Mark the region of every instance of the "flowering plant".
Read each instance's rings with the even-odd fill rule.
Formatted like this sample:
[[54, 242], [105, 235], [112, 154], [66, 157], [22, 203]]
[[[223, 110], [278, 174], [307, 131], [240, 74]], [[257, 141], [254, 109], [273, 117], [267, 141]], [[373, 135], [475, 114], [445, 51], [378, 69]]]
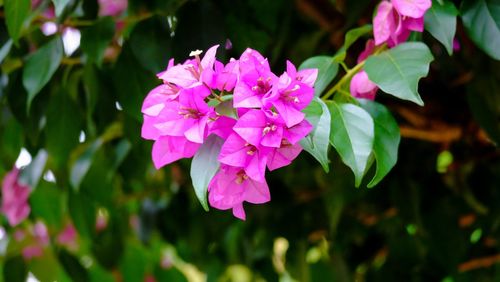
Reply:
[[[152, 152], [154, 164], [158, 168], [182, 158], [189, 158], [194, 156], [192, 172], [193, 177], [203, 177], [201, 187], [194, 187], [203, 190], [207, 184], [210, 206], [220, 209], [233, 209], [233, 213], [237, 218], [245, 219], [243, 202], [258, 204], [270, 201], [270, 194], [265, 178], [266, 167], [272, 170], [288, 165], [298, 156], [302, 149], [299, 142], [312, 131], [312, 126], [301, 111], [307, 107], [313, 98], [314, 90], [313, 86], [317, 76], [317, 69], [306, 69], [298, 71], [292, 63], [287, 61], [287, 71], [278, 77], [271, 70], [267, 59], [255, 50], [247, 49], [238, 60], [232, 59], [225, 65], [216, 59], [217, 44], [208, 50], [201, 60], [199, 51], [192, 52], [194, 58], [176, 66], [171, 59], [166, 70], [157, 75], [164, 83], [152, 90], [145, 99], [142, 109], [144, 120], [142, 131], [142, 138], [155, 140]], [[200, 200], [206, 209], [206, 193], [201, 193]]]

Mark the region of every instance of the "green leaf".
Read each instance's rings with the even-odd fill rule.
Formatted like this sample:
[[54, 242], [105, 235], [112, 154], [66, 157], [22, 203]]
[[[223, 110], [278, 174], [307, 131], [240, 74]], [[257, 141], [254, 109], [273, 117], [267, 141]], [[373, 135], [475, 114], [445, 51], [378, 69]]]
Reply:
[[94, 156], [101, 146], [102, 146], [103, 142], [101, 138], [99, 138], [90, 145], [78, 158], [73, 165], [71, 169], [70, 176], [70, 182], [74, 190], [78, 191], [81, 184], [85, 176], [89, 170], [93, 162]]
[[304, 150], [310, 153], [322, 166], [325, 172], [329, 173], [329, 164], [328, 151], [330, 131], [330, 127], [331, 117], [327, 107], [321, 99], [315, 97], [307, 108], [302, 111], [306, 114], [306, 119], [313, 125], [313, 129], [311, 133], [303, 139], [300, 143]]
[[134, 244], [128, 244], [123, 257], [120, 267], [121, 271], [123, 274], [124, 282], [129, 282], [140, 281], [144, 280], [145, 272], [146, 274], [147, 263], [149, 260], [145, 251], [141, 246]]
[[64, 211], [64, 197], [62, 192], [55, 184], [43, 181], [39, 186], [30, 196], [29, 201], [31, 206], [32, 212], [35, 216], [43, 219], [50, 229], [60, 230], [62, 227]]
[[322, 93], [332, 81], [335, 77], [337, 75], [339, 66], [338, 63], [334, 62], [330, 56], [315, 56], [317, 57], [312, 57], [303, 62], [299, 67], [300, 70], [314, 68], [318, 69], [318, 76], [314, 85], [315, 91], [315, 96], [319, 97]]
[[356, 42], [359, 38], [372, 32], [373, 28], [372, 25], [365, 25], [351, 30], [346, 33], [345, 37], [344, 44], [338, 51], [333, 58], [335, 62], [339, 63], [344, 61], [347, 53], [346, 53], [352, 44]]
[[32, 189], [36, 189], [39, 181], [43, 173], [48, 156], [47, 152], [41, 148], [36, 156], [28, 166], [21, 171], [20, 176], [20, 182], [21, 182], [27, 185]]
[[213, 177], [218, 171], [220, 164], [217, 159], [224, 140], [215, 135], [211, 135], [206, 139], [193, 158], [191, 165], [190, 174], [195, 192], [198, 199], [205, 210], [209, 210], [207, 199], [207, 193], [208, 185]]
[[90, 277], [86, 269], [82, 266], [77, 257], [74, 256], [65, 250], [63, 249], [58, 252], [58, 258], [65, 271], [72, 277], [72, 281], [79, 282], [84, 282], [89, 281]]
[[65, 8], [70, 2], [70, 0], [52, 0], [53, 5], [54, 4], [56, 16], [59, 17], [61, 15]]
[[24, 24], [30, 14], [31, 2], [30, 0], [4, 0], [4, 7], [7, 29], [10, 36], [16, 43], [21, 36]]
[[66, 91], [57, 91], [51, 100], [47, 110], [46, 143], [47, 150], [58, 166], [65, 165], [67, 161], [70, 151], [78, 144], [79, 136], [81, 129], [81, 118], [79, 113], [79, 109], [75, 102], [68, 96], [70, 94]]
[[4, 281], [15, 282], [25, 282], [28, 274], [28, 270], [23, 258], [19, 255], [19, 256], [12, 257], [5, 260], [3, 268], [3, 279]]
[[449, 55], [453, 54], [453, 41], [455, 36], [458, 11], [454, 4], [447, 0], [441, 1], [433, 0], [431, 8], [426, 12], [425, 17], [425, 29], [431, 33], [431, 35], [444, 45]]
[[394, 48], [377, 55], [370, 56], [367, 60], [364, 68], [368, 75], [369, 79], [380, 87], [384, 92], [404, 100], [412, 101], [419, 105], [424, 104], [418, 92], [418, 83], [420, 79], [428, 74], [430, 62], [434, 59], [429, 49], [424, 43], [416, 42], [409, 42], [399, 45]]
[[462, 2], [461, 9], [462, 21], [467, 30], [470, 37], [483, 51], [496, 60], [500, 60], [500, 0], [466, 0]]
[[361, 106], [370, 114], [374, 122], [374, 131], [373, 152], [377, 165], [375, 175], [368, 185], [369, 189], [377, 184], [387, 175], [397, 162], [398, 156], [398, 151], [400, 140], [400, 133], [398, 124], [392, 115], [386, 107], [376, 102], [364, 99], [359, 100]]
[[34, 53], [28, 57], [23, 73], [23, 84], [28, 93], [27, 106], [27, 110], [29, 111], [32, 101], [39, 92], [50, 80], [60, 65], [63, 55], [63, 46], [60, 37], [56, 37], [43, 46]]
[[93, 25], [81, 30], [81, 48], [83, 52], [87, 55], [90, 62], [93, 62], [100, 66], [102, 62], [104, 55], [106, 49], [113, 38], [115, 30], [115, 21], [110, 17], [102, 17], [93, 24]]
[[12, 48], [13, 44], [13, 40], [11, 39], [9, 39], [2, 47], [0, 50], [0, 65], [9, 53]]
[[71, 217], [73, 223], [78, 232], [78, 234], [84, 238], [92, 238], [95, 233], [96, 216], [97, 208], [95, 202], [91, 198], [86, 195], [82, 193], [76, 193], [70, 190], [68, 201], [68, 210]]
[[367, 169], [368, 162], [372, 151], [374, 139], [374, 123], [372, 117], [361, 107], [351, 104], [340, 104], [333, 101], [328, 102], [328, 108], [331, 113], [331, 126], [330, 141], [339, 154], [343, 162], [351, 168], [355, 176], [355, 184], [357, 188], [360, 184]]

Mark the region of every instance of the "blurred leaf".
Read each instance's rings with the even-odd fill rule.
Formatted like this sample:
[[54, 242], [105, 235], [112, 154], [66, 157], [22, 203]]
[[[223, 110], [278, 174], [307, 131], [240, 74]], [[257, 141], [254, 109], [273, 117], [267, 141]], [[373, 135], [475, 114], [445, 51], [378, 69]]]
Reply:
[[299, 67], [300, 70], [305, 69], [314, 68], [318, 69], [318, 76], [314, 85], [315, 91], [315, 96], [319, 97], [336, 76], [338, 71], [339, 64], [333, 61], [332, 57], [328, 56], [317, 56], [308, 59], [302, 63]]
[[95, 154], [103, 144], [103, 139], [99, 138], [89, 145], [85, 150], [78, 158], [73, 165], [71, 169], [70, 176], [70, 182], [72, 186], [75, 191], [79, 190], [80, 185], [92, 164], [93, 160]]
[[58, 256], [59, 260], [64, 268], [65, 271], [69, 274], [72, 279], [72, 281], [79, 282], [85, 282], [89, 281], [89, 275], [87, 271], [80, 263], [76, 257], [64, 250], [60, 250], [58, 254]]
[[185, 277], [183, 273], [176, 268], [172, 267], [168, 269], [162, 269], [158, 267], [155, 271], [155, 276], [159, 282], [188, 282], [187, 278]]
[[442, 2], [437, 0], [433, 0], [432, 7], [426, 12], [425, 19], [425, 29], [431, 33], [434, 38], [435, 38], [444, 45], [449, 55], [452, 55], [453, 51], [453, 43], [455, 36], [458, 11], [454, 4], [447, 0], [443, 0]]
[[28, 93], [27, 106], [28, 113], [33, 100], [40, 91], [50, 80], [60, 65], [63, 55], [63, 45], [60, 37], [58, 36], [53, 39], [44, 45], [34, 53], [29, 56], [23, 71], [23, 84]]
[[61, 15], [65, 8], [71, 0], [52, 0], [52, 2], [54, 5], [55, 9], [55, 13], [58, 18]]
[[96, 217], [96, 211], [97, 209], [95, 203], [87, 196], [81, 193], [76, 193], [70, 190], [68, 201], [69, 214], [72, 219], [72, 221], [80, 236], [84, 238], [88, 239], [93, 237], [95, 233]]
[[116, 281], [113, 275], [105, 270], [97, 264], [94, 264], [90, 269], [89, 271], [90, 279], [89, 281], [94, 282], [114, 282]]
[[483, 51], [496, 60], [500, 60], [500, 39], [500, 2], [497, 0], [463, 0], [461, 8], [462, 21], [467, 30], [470, 37]]
[[386, 93], [392, 95], [401, 99], [411, 101], [421, 106], [424, 104], [418, 92], [418, 83], [420, 79], [428, 74], [430, 62], [434, 59], [429, 49], [424, 43], [418, 42], [408, 42], [397, 46], [380, 54], [370, 56], [366, 61], [364, 68], [368, 75], [369, 79], [379, 86]]
[[333, 101], [327, 103], [331, 114], [331, 126], [330, 141], [341, 157], [343, 162], [351, 168], [355, 176], [355, 184], [357, 188], [360, 185], [367, 168], [368, 161], [373, 148], [374, 134], [374, 123], [372, 118], [364, 109], [352, 104], [340, 104]]
[[3, 266], [3, 277], [4, 281], [15, 282], [25, 282], [28, 274], [28, 270], [23, 258], [20, 256], [17, 256], [6, 259]]
[[129, 46], [124, 46], [124, 47], [114, 68], [114, 83], [120, 104], [123, 108], [123, 111], [133, 117], [137, 120], [142, 121], [142, 115], [140, 110], [143, 100], [146, 95], [158, 82], [158, 80], [154, 74], [146, 71], [143, 69], [132, 54]]
[[55, 230], [60, 230], [62, 227], [65, 210], [65, 198], [63, 193], [58, 188], [55, 184], [43, 181], [35, 191], [30, 195], [29, 200], [31, 206], [32, 212], [36, 217], [42, 218], [49, 228]]
[[112, 17], [103, 17], [98, 20], [91, 26], [88, 27], [81, 30], [81, 48], [83, 52], [87, 55], [90, 62], [93, 62], [100, 66], [102, 63], [105, 51], [108, 46], [113, 38], [115, 31], [115, 22]]
[[2, 47], [0, 50], [0, 64], [2, 63], [7, 56], [11, 50], [13, 45], [13, 40], [11, 39], [9, 39]]
[[43, 174], [47, 160], [48, 156], [47, 152], [43, 149], [40, 149], [36, 156], [28, 166], [21, 171], [20, 176], [20, 182], [28, 185], [32, 189], [36, 189], [39, 181]]
[[192, 160], [190, 174], [195, 192], [198, 199], [205, 210], [209, 210], [207, 199], [207, 191], [209, 183], [220, 167], [220, 164], [217, 160], [224, 140], [215, 135], [210, 135], [204, 142], [198, 150]]
[[128, 282], [143, 281], [145, 276], [147, 263], [149, 261], [143, 248], [140, 247], [133, 243], [129, 243], [126, 249], [121, 262], [120, 267], [121, 271], [123, 274], [124, 282]]
[[31, 4], [31, 0], [4, 0], [5, 21], [6, 21], [8, 31], [15, 43], [21, 36], [24, 23], [27, 19], [30, 13]]
[[129, 41], [131, 49], [137, 59], [144, 68], [154, 73], [158, 73], [166, 68], [168, 60], [171, 56], [171, 38], [168, 31], [167, 22], [162, 18], [153, 17], [153, 18], [138, 23], [134, 28], [130, 36]]
[[2, 149], [0, 155], [4, 161], [10, 165], [15, 162], [23, 145], [23, 127], [13, 118], [1, 120], [3, 121], [5, 126], [1, 132], [1, 145], [0, 145]]
[[325, 172], [329, 172], [329, 164], [328, 153], [330, 130], [331, 117], [327, 107], [323, 101], [316, 97], [311, 102], [309, 106], [302, 111], [306, 114], [306, 119], [313, 125], [314, 129], [308, 136], [300, 141], [302, 147], [320, 162]]
[[363, 36], [371, 33], [373, 29], [372, 25], [365, 25], [360, 27], [350, 30], [346, 33], [344, 42], [343, 46], [339, 49], [333, 58], [333, 61], [339, 63], [344, 61], [347, 53], [347, 51], [352, 44], [356, 42], [359, 38]]
[[69, 154], [74, 147], [78, 144], [79, 137], [81, 129], [81, 119], [79, 113], [79, 109], [75, 102], [69, 97], [69, 92], [62, 90], [56, 92], [54, 97], [50, 101], [47, 111], [46, 138], [46, 146], [49, 153], [54, 159], [58, 166], [65, 165], [67, 162]]
[[377, 165], [375, 175], [368, 185], [369, 188], [374, 186], [380, 182], [390, 171], [396, 163], [398, 158], [398, 151], [400, 139], [400, 133], [398, 124], [392, 115], [385, 106], [376, 102], [364, 99], [360, 99], [359, 101], [362, 108], [363, 108], [372, 116], [374, 123], [374, 131], [373, 152]]
[[[38, 258], [28, 261], [29, 271], [40, 281], [65, 281], [62, 278], [64, 274], [58, 262], [51, 249], [45, 249], [42, 256]], [[64, 279], [67, 281], [68, 278]]]

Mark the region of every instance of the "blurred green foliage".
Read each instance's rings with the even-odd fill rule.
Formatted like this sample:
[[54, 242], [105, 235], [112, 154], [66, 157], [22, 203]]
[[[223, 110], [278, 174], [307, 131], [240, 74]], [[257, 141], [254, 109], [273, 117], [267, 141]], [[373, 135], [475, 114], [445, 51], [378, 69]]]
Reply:
[[[369, 177], [356, 190], [352, 173], [334, 152], [330, 153], [330, 172], [326, 173], [312, 157], [304, 153], [290, 166], [269, 174], [268, 181], [273, 201], [265, 205], [247, 207], [247, 222], [238, 221], [229, 213], [212, 209], [207, 214], [198, 202], [189, 177], [190, 160], [184, 160], [157, 171], [153, 167], [150, 156], [151, 143], [140, 139], [142, 99], [158, 82], [154, 74], [165, 68], [169, 58], [183, 61], [191, 50], [202, 49], [231, 40], [232, 49], [224, 50], [223, 57], [237, 56], [247, 47], [255, 48], [270, 58], [274, 68], [283, 70], [286, 58], [298, 65], [311, 56], [335, 54], [343, 45], [344, 34], [350, 29], [369, 23], [377, 1], [278, 0], [274, 1], [186, 0], [129, 0], [129, 8], [122, 17], [98, 17], [98, 0], [53, 1], [64, 6], [56, 20], [60, 32], [48, 37], [41, 34], [40, 25], [48, 20], [39, 14], [50, 2], [45, 0], [40, 9], [0, 23], [1, 61], [0, 94], [0, 178], [12, 168], [23, 147], [34, 159], [23, 174], [34, 190], [30, 197], [32, 211], [28, 220], [16, 227], [9, 227], [5, 218], [0, 247], [2, 279], [6, 281], [25, 281], [29, 272], [41, 281], [152, 281], [226, 281], [496, 281], [500, 279], [500, 151], [494, 144], [500, 142], [500, 64], [489, 57], [470, 40], [467, 31], [477, 29], [470, 14], [474, 7], [469, 0], [463, 6], [466, 28], [459, 24], [457, 38], [462, 48], [450, 58], [445, 47], [426, 33], [422, 35], [435, 57], [429, 77], [421, 81], [420, 92], [427, 106], [422, 108], [384, 96], [377, 98], [395, 114], [402, 135], [397, 166], [375, 188], [367, 189]], [[29, 236], [20, 241], [12, 239], [17, 230], [30, 230], [36, 221], [44, 221], [52, 239], [40, 258], [24, 260], [20, 251], [34, 239]], [[72, 27], [81, 31], [81, 46], [72, 55], [64, 55], [60, 44], [62, 29]], [[78, 232], [78, 248], [69, 248], [57, 243], [56, 237], [70, 221]], [[497, 0], [481, 0], [480, 11], [497, 20], [486, 29], [493, 34], [498, 31], [499, 9], [484, 10], [484, 6], [499, 8]], [[346, 55], [346, 63], [353, 65], [364, 44], [360, 39]], [[26, 1], [4, 0], [3, 17], [8, 13], [9, 5], [26, 5]]]

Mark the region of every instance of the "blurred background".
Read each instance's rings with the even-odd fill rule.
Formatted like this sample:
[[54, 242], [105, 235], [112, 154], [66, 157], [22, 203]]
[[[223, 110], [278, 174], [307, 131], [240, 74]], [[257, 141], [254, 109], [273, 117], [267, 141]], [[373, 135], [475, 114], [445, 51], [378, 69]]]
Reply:
[[[342, 46], [346, 30], [370, 23], [377, 1], [317, 0], [239, 0], [151, 0], [145, 1], [65, 0], [49, 1], [4, 0], [0, 25], [0, 176], [4, 186], [16, 181], [29, 188], [29, 196], [18, 191], [8, 195], [3, 187], [0, 241], [1, 280], [7, 281], [357, 281], [499, 281], [500, 276], [500, 150], [494, 144], [500, 140], [500, 64], [483, 53], [468, 38], [459, 20], [455, 52], [451, 58], [444, 48], [427, 33], [416, 36], [430, 46], [435, 57], [429, 76], [421, 81], [419, 88], [426, 106], [420, 107], [380, 94], [376, 100], [387, 105], [397, 119], [402, 135], [398, 163], [386, 179], [374, 188], [354, 188], [353, 175], [335, 153], [331, 152], [331, 172], [327, 175], [313, 158], [304, 152], [291, 166], [267, 174], [272, 200], [263, 206], [246, 205], [247, 221], [239, 221], [230, 212], [211, 209], [208, 213], [203, 210], [194, 193], [189, 176], [190, 160], [183, 160], [159, 170], [154, 169], [151, 159], [151, 142], [140, 138], [142, 101], [148, 92], [161, 82], [154, 75], [165, 68], [170, 58], [182, 63], [191, 51], [221, 44], [218, 55], [221, 60], [237, 57], [249, 46], [267, 56], [276, 74], [284, 70], [287, 58], [297, 65], [313, 55], [332, 55]], [[9, 10], [22, 11], [27, 2], [30, 8], [18, 30], [4, 19]], [[366, 41], [360, 39], [348, 53], [346, 64], [353, 66]], [[30, 210], [16, 209], [13, 216], [24, 220], [13, 223], [7, 214], [9, 199]], [[18, 175], [15, 167], [24, 169]]]

